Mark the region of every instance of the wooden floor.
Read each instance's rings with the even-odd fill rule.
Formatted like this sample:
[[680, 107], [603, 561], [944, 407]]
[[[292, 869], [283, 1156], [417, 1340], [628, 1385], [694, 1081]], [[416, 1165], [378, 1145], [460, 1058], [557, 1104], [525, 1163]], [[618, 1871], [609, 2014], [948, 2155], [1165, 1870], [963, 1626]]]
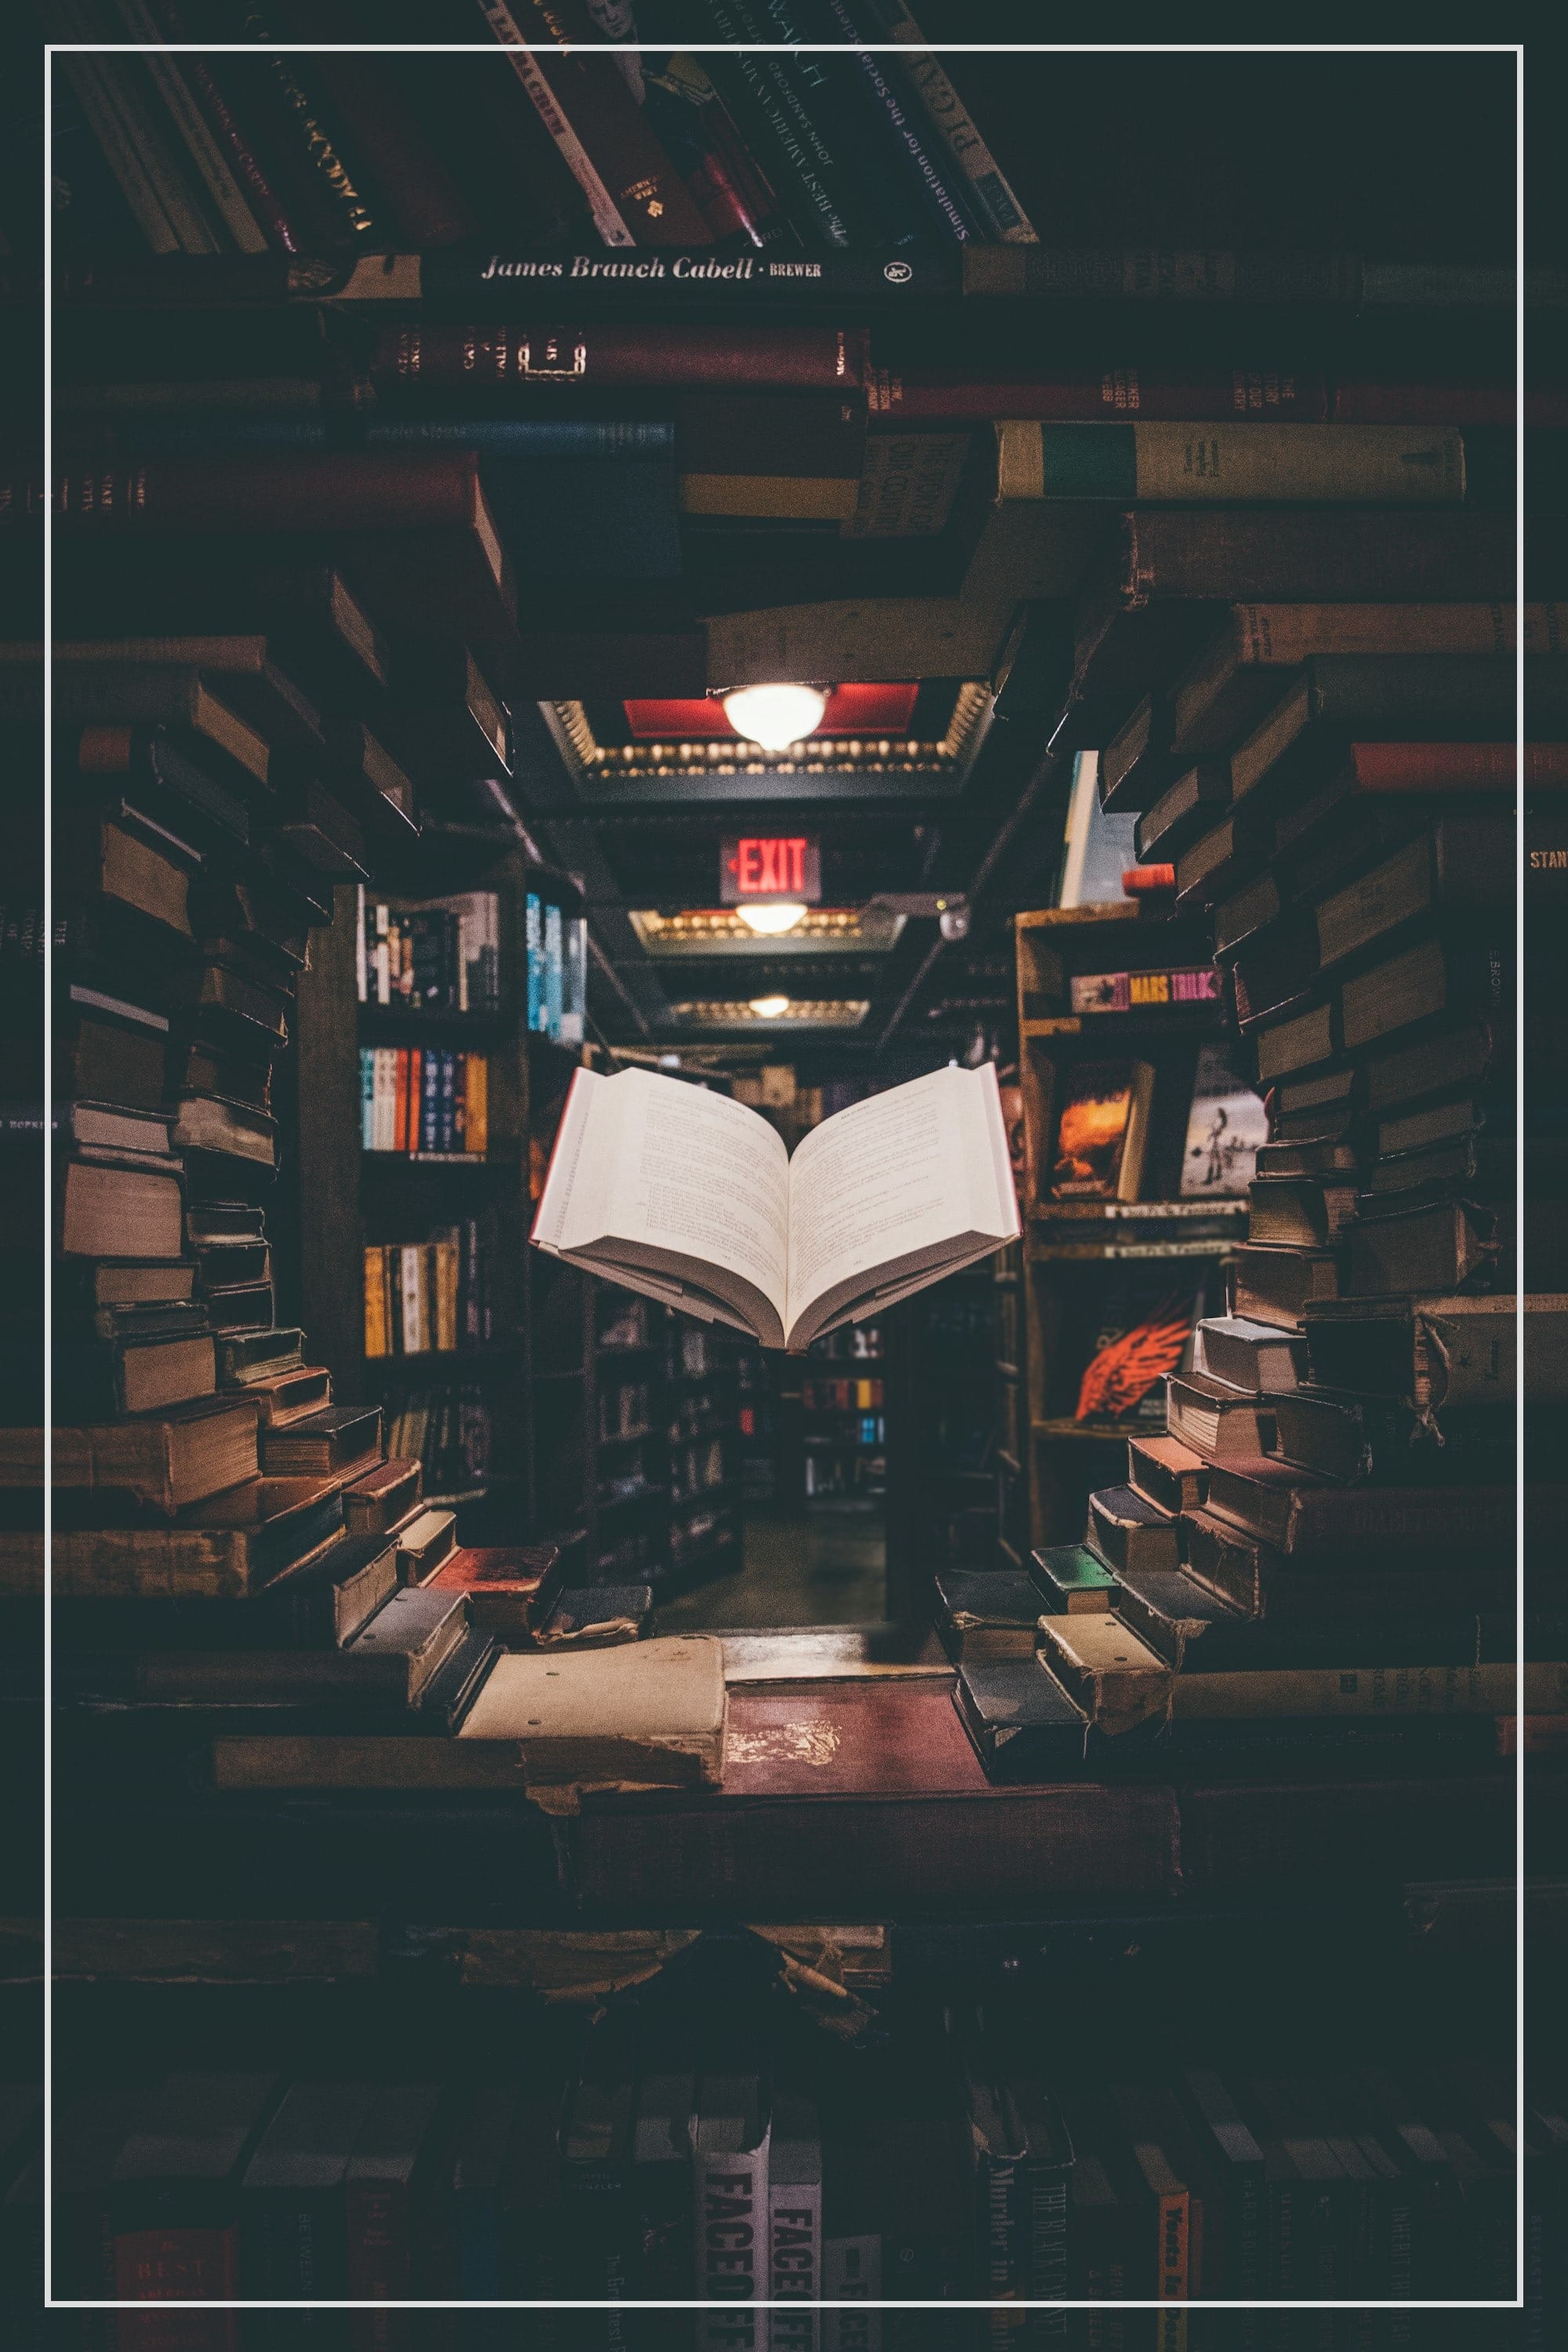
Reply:
[[735, 1571], [704, 1583], [659, 1608], [655, 1630], [663, 1633], [700, 1628], [733, 1628], [871, 1623], [883, 1617], [885, 1606], [885, 1524], [879, 1508], [816, 1505], [802, 1517], [786, 1519], [747, 1510], [741, 1567]]

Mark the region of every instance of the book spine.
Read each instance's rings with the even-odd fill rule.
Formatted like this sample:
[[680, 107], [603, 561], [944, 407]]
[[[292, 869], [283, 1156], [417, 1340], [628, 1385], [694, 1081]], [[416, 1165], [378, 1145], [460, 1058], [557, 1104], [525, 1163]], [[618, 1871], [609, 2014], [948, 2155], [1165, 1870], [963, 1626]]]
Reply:
[[466, 1109], [467, 1150], [471, 1156], [484, 1157], [488, 1150], [488, 1057], [481, 1054], [471, 1054], [468, 1064], [468, 1093]]
[[1355, 256], [1244, 255], [1224, 248], [984, 247], [976, 245], [964, 252], [964, 291], [991, 298], [1150, 301], [1301, 303], [1356, 306], [1362, 298], [1362, 268]]
[[[1292, 668], [1315, 656], [1340, 655], [1462, 655], [1513, 652], [1517, 640], [1515, 608], [1510, 604], [1246, 604], [1236, 607], [1229, 658], [1238, 665]], [[1540, 608], [1526, 607], [1526, 634], [1529, 647], [1530, 614]]]
[[376, 239], [385, 240], [388, 225], [380, 192], [373, 190], [360, 158], [345, 146], [334, 108], [322, 106], [316, 84], [322, 60], [276, 46], [277, 37], [260, 14], [260, 0], [236, 0], [245, 37], [261, 50], [276, 96], [286, 136], [290, 136], [300, 170], [316, 193], [345, 246], [365, 249]]
[[114, 2296], [131, 2308], [119, 2313], [118, 2341], [121, 2352], [237, 2352], [239, 2338], [237, 2310], [205, 2312], [198, 2317], [184, 2307], [190, 2303], [206, 2304], [235, 2298], [238, 2293], [237, 2234], [232, 2228], [194, 2229], [156, 2228], [119, 2232], [114, 2239]]
[[362, 1113], [362, 1148], [367, 1151], [375, 1150], [375, 1108], [376, 1055], [373, 1049], [360, 1048]]
[[377, 339], [370, 370], [374, 380], [386, 389], [416, 384], [491, 390], [538, 383], [678, 390], [737, 387], [845, 393], [862, 385], [868, 341], [864, 331], [829, 328], [787, 331], [658, 326], [566, 329], [441, 325], [389, 330]]
[[467, 1111], [468, 1082], [468, 1068], [469, 1056], [465, 1051], [458, 1051], [452, 1057], [453, 1066], [451, 1097], [451, 1140], [447, 1148], [459, 1151], [468, 1150], [467, 1133], [468, 1121]]
[[536, 893], [527, 894], [525, 910], [526, 996], [526, 1025], [530, 1032], [538, 1032], [542, 1026], [543, 1000], [543, 920], [542, 902]]
[[587, 45], [596, 37], [590, 8], [580, 0], [529, 0], [530, 9], [557, 46], [536, 48], [536, 60], [579, 131], [609, 187], [616, 205], [641, 247], [702, 245], [710, 235], [700, 208], [651, 126], [648, 114], [627, 83], [634, 74], [641, 88], [641, 61], [633, 54], [619, 61], [593, 54]]
[[335, 112], [386, 201], [399, 236], [417, 251], [434, 248], [479, 235], [480, 226], [460, 190], [426, 135], [420, 121], [375, 58], [362, 49], [346, 56], [323, 48], [310, 60]]
[[422, 1055], [421, 1084], [418, 1105], [417, 1150], [430, 1153], [440, 1150], [440, 1085], [441, 1055], [437, 1050], [426, 1049]]
[[796, 222], [805, 236], [832, 248], [849, 246], [858, 207], [846, 198], [840, 177], [816, 126], [778, 58], [768, 53], [766, 37], [744, 9], [728, 0], [705, 0], [706, 17], [725, 47], [721, 53], [704, 54], [706, 68], [738, 116], [748, 120], [763, 151], [779, 159], [781, 189], [789, 192]]
[[786, 2186], [770, 2184], [768, 2205], [768, 2291], [773, 2305], [767, 2317], [768, 2352], [820, 2352], [823, 2314], [813, 2307], [822, 2295], [822, 2191], [820, 2179]]
[[1030, 420], [998, 425], [998, 497], [1003, 500], [1096, 499], [1162, 502], [1459, 503], [1464, 488], [1464, 444], [1455, 433], [1414, 434], [1398, 426], [1248, 425], [1196, 432], [1183, 424], [1042, 425]]
[[390, 1354], [384, 1307], [383, 1248], [374, 1245], [363, 1250], [364, 1334], [364, 1352], [367, 1358], [379, 1359]]
[[1049, 2342], [1066, 2338], [1068, 2315], [1059, 2306], [1071, 2292], [1068, 2280], [1068, 2177], [1062, 2166], [1031, 2163], [1026, 2168], [1024, 2192], [1026, 2266], [1023, 2291], [1032, 2305], [1048, 2306], [1038, 2313], [1035, 2332]]
[[824, 2239], [823, 2271], [822, 2352], [882, 2352], [882, 2252], [880, 2236], [874, 2232], [861, 2235], [826, 2234]]
[[[311, 453], [170, 458], [122, 467], [69, 469], [57, 477], [54, 490], [57, 522], [96, 530], [318, 531], [432, 527], [470, 521], [478, 479], [478, 461], [466, 452], [419, 453]], [[42, 505], [36, 488], [24, 488], [0, 482], [0, 513], [36, 510]]]
[[170, 257], [182, 251], [182, 239], [160, 189], [155, 185], [152, 156], [142, 152], [124, 127], [105, 86], [102, 62], [89, 57], [68, 53], [61, 61], [84, 118], [138, 227], [154, 256]]
[[157, 24], [151, 8], [139, 0], [116, 0], [128, 34], [142, 44], [142, 59], [148, 77], [185, 150], [216, 215], [226, 233], [242, 253], [265, 253], [268, 241], [224, 152], [193, 91], [195, 58], [182, 58], [178, 64], [161, 48], [157, 37]]
[[401, 1310], [402, 1352], [406, 1356], [422, 1352], [424, 1343], [420, 1322], [420, 1250], [418, 1244], [403, 1244], [398, 1252]]
[[[1352, 744], [1348, 751], [1358, 791], [1371, 793], [1489, 792], [1513, 793], [1520, 782], [1519, 756], [1514, 743], [1429, 743], [1380, 742]], [[1551, 784], [1568, 780], [1568, 747], [1548, 744], [1524, 746], [1524, 780], [1527, 784]]]
[[973, 203], [993, 236], [1006, 244], [1036, 244], [1036, 232], [942, 64], [927, 47], [921, 33], [900, 0], [867, 0], [868, 11], [887, 36], [902, 48], [904, 71], [926, 115], [967, 184]]
[[870, 413], [921, 422], [979, 423], [1001, 418], [1068, 422], [1121, 422], [1142, 418], [1187, 422], [1321, 422], [1328, 407], [1322, 376], [1293, 371], [1238, 369], [1189, 381], [1152, 379], [1135, 366], [1121, 366], [1081, 379], [963, 380], [874, 368], [868, 373], [868, 397]]
[[[1512, 384], [1341, 382], [1333, 384], [1331, 414], [1337, 423], [1382, 423], [1403, 425], [1513, 426], [1517, 416], [1517, 394]], [[1562, 408], [1561, 396], [1537, 395], [1534, 402], [1527, 390], [1525, 424], [1563, 423], [1565, 414], [1552, 413]]]
[[459, 1285], [461, 1340], [470, 1346], [479, 1345], [482, 1337], [477, 1220], [469, 1216], [464, 1220], [461, 1229], [461, 1257]]
[[[408, 2191], [401, 2183], [351, 2181], [346, 2190], [347, 2294], [357, 2304], [382, 2304], [405, 2299], [413, 2291]], [[386, 2313], [354, 2313], [354, 2352], [383, 2352], [395, 2340]]]
[[456, 1094], [457, 1057], [453, 1049], [442, 1049], [439, 1066], [438, 1150], [450, 1151], [457, 1148], [456, 1129]]
[[[890, 266], [885, 254], [818, 249], [807, 254], [639, 249], [636, 253], [491, 247], [481, 257], [467, 252], [437, 253], [422, 259], [420, 283], [426, 298], [483, 309], [520, 294], [569, 295], [574, 288], [593, 294], [596, 303], [610, 295], [628, 310], [728, 307], [744, 311], [797, 311], [803, 305], [855, 300], [897, 312], [962, 293], [962, 255], [949, 248], [910, 249]], [[736, 60], [709, 59], [719, 68]]]
[[921, 124], [914, 119], [914, 110], [896, 83], [896, 68], [887, 73], [878, 57], [863, 47], [863, 36], [844, 0], [825, 0], [825, 13], [833, 29], [843, 37], [847, 46], [847, 68], [856, 73], [866, 100], [865, 115], [891, 167], [902, 175], [940, 236], [961, 247], [973, 241], [976, 232], [963, 195], [949, 184], [928, 150]]
[[[1403, 1716], [1498, 1715], [1514, 1712], [1519, 1697], [1518, 1679], [1511, 1664], [1368, 1668], [1262, 1669], [1247, 1673], [1175, 1676], [1171, 1708], [1174, 1717], [1211, 1720], [1274, 1716], [1319, 1719], [1352, 1716]], [[1524, 1669], [1523, 1694], [1526, 1711], [1562, 1711], [1568, 1701], [1568, 1665], [1535, 1661]]]
[[1016, 2328], [1016, 2315], [1005, 2306], [1016, 2304], [1024, 2291], [1022, 2193], [1022, 2166], [1015, 2159], [981, 2154], [976, 2166], [976, 2210], [974, 2226], [978, 2252], [979, 2287], [991, 2305], [991, 2341], [1006, 2344]]
[[695, 2291], [699, 2303], [695, 2339], [701, 2352], [765, 2352], [767, 2341], [767, 2168], [765, 2142], [755, 2150], [697, 2159], [694, 2176]]
[[[188, 47], [181, 53], [181, 70], [187, 76], [216, 137], [226, 154], [266, 243], [275, 246], [287, 254], [301, 253], [304, 244], [290, 215], [273, 187], [239, 117], [235, 112], [203, 57]], [[169, 42], [184, 43], [191, 38], [183, 13], [174, 0], [149, 0], [150, 12]]]
[[638, 241], [589, 151], [560, 105], [551, 83], [504, 0], [479, 0], [480, 10], [496, 40], [504, 47], [519, 80], [561, 157], [584, 196], [595, 229], [607, 247], [632, 247]]

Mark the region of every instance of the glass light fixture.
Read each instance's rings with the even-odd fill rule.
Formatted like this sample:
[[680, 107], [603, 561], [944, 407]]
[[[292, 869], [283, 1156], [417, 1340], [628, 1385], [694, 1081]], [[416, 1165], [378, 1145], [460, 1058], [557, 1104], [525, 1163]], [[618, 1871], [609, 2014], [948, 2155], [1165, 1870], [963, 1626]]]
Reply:
[[768, 684], [741, 688], [722, 697], [722, 708], [738, 735], [770, 750], [782, 751], [810, 734], [820, 722], [827, 704], [827, 694], [822, 688], [797, 684]]
[[777, 901], [763, 903], [741, 905], [735, 909], [741, 919], [752, 932], [764, 936], [783, 935], [795, 929], [806, 913], [805, 905], [798, 902]]
[[786, 994], [769, 994], [750, 1001], [749, 1008], [758, 1018], [771, 1020], [779, 1018], [788, 1012], [791, 1001]]

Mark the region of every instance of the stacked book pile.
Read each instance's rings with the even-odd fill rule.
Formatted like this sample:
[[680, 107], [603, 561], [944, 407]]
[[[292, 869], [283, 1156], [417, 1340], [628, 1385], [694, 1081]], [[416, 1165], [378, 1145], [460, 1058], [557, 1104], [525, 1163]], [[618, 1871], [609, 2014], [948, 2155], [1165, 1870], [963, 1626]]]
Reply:
[[[1152, 1726], [1168, 1754], [1262, 1741], [1307, 1750], [1384, 1740], [1404, 1751], [1486, 1754], [1511, 1743], [1518, 1709], [1530, 1744], [1559, 1743], [1568, 1708], [1562, 1582], [1552, 1556], [1532, 1556], [1530, 1611], [1521, 1626], [1515, 1607], [1521, 1303], [1515, 1286], [1514, 799], [1512, 612], [1469, 604], [1237, 605], [1197, 649], [1142, 707], [1136, 756], [1105, 761], [1107, 796], [1140, 809], [1141, 848], [1173, 857], [1179, 906], [1208, 913], [1241, 1038], [1270, 1109], [1226, 1314], [1199, 1322], [1186, 1367], [1167, 1380], [1168, 1439], [1131, 1444], [1128, 1482], [1091, 1496], [1086, 1545], [1111, 1580], [1097, 1611], [1041, 1619], [1047, 1693], [1020, 1677], [1042, 1735], [1072, 1738], [1066, 1702], [1108, 1736]], [[1550, 607], [1524, 607], [1524, 786], [1568, 772], [1568, 685]], [[1542, 1289], [1521, 1302], [1533, 1409], [1549, 1410], [1568, 1375], [1568, 1301]], [[1373, 566], [1344, 549], [1340, 593], [1371, 596]], [[1000, 1761], [994, 1712], [973, 1693], [965, 1705]], [[1536, 1266], [1561, 1278], [1552, 1232], [1542, 1230]], [[1559, 1492], [1548, 1486], [1526, 1496], [1525, 1529]], [[1005, 1745], [1012, 1769], [1025, 1770], [1023, 1738]], [[1496, 627], [1505, 649], [1479, 649]]]
[[[20, 1674], [37, 1675], [46, 1469], [52, 1478], [57, 1696], [68, 1702], [66, 1761], [112, 1747], [239, 1717], [253, 1728], [335, 1724], [446, 1732], [462, 1717], [499, 1653], [468, 1595], [472, 1574], [442, 1575], [456, 1551], [455, 1513], [426, 1506], [418, 1459], [384, 1458], [381, 1408], [338, 1403], [301, 1328], [278, 1326], [268, 1213], [280, 1153], [272, 1105], [274, 1062], [287, 1048], [312, 931], [331, 920], [333, 881], [368, 852], [316, 709], [263, 639], [84, 641], [56, 648], [55, 934], [19, 916], [33, 875], [14, 877], [20, 956], [6, 958], [18, 1053], [31, 1041], [37, 1059], [4, 1111], [7, 1150], [25, 1186], [39, 1184], [45, 1125], [43, 1050], [52, 1055], [52, 1258], [45, 1288], [53, 1333], [52, 1431], [41, 1425], [41, 1295], [6, 1361], [0, 1461], [6, 1507], [0, 1570]], [[554, 1555], [530, 1555], [506, 1577], [515, 1641], [547, 1628], [561, 1594]], [[13, 743], [29, 745], [43, 714], [39, 649], [10, 646], [0, 664]], [[635, 1598], [574, 1601], [562, 1636], [640, 1621]], [[55, 1032], [46, 1045], [39, 1018], [46, 946], [53, 956]], [[378, 816], [358, 799], [381, 840], [408, 821], [387, 803]], [[441, 1241], [447, 1323], [460, 1245]]]
[[[1133, 2032], [1079, 2063], [1012, 2005], [891, 2016], [879, 2048], [847, 2050], [730, 1984], [701, 2000], [690, 1950], [655, 1978], [641, 1955], [638, 1993], [584, 2027], [560, 2006], [521, 2005], [526, 2055], [474, 2047], [395, 2084], [336, 2078], [300, 2039], [265, 2064], [220, 2047], [199, 2067], [61, 2091], [52, 2189], [57, 2292], [68, 2298], [294, 2301], [595, 2301], [613, 2330], [621, 2303], [672, 2304], [685, 2340], [717, 2347], [835, 2342], [841, 2312], [867, 2347], [899, 2338], [877, 2305], [987, 2301], [999, 2338], [1067, 2330], [1069, 2298], [1112, 2328], [1131, 2299], [1160, 2309], [1163, 2341], [1181, 2342], [1187, 2304], [1510, 2302], [1516, 2292], [1515, 2200], [1523, 2172], [1526, 2313], [1549, 2325], [1564, 2277], [1560, 2214], [1568, 2156], [1558, 2084], [1541, 2067], [1523, 2084], [1521, 2138], [1512, 2070], [1459, 2040], [1437, 2054], [1408, 2026], [1374, 2054], [1361, 2033], [1321, 2065], [1277, 2029], [1233, 2058], [1229, 2037], [1208, 2063], [1159, 2059]], [[16, 2093], [0, 2163], [8, 2221], [38, 2214], [46, 2196], [36, 2094]], [[489, 1934], [488, 1982], [506, 1984], [505, 1931]]]

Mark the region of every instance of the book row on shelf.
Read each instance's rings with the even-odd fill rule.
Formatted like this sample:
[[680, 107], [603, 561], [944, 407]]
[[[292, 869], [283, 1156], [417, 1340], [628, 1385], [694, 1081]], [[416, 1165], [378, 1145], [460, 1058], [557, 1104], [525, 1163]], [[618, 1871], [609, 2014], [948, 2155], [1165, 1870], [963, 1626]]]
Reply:
[[363, 884], [358, 886], [359, 917], [356, 954], [356, 987], [360, 1003], [450, 1013], [491, 1013], [500, 1008], [499, 898], [493, 890], [456, 894], [444, 900], [408, 904], [367, 897]]
[[455, 1227], [438, 1229], [425, 1242], [367, 1246], [364, 1251], [364, 1354], [367, 1359], [405, 1357], [486, 1346], [495, 1336], [489, 1247], [490, 1236], [479, 1219], [469, 1217]]
[[481, 1159], [489, 1148], [489, 1059], [485, 1052], [427, 1046], [360, 1048], [362, 1148], [372, 1152], [466, 1154]]
[[[57, 2294], [150, 2303], [178, 2275], [184, 2300], [354, 2299], [413, 2346], [440, 2342], [450, 2320], [387, 2305], [584, 2298], [610, 2307], [580, 2315], [599, 2342], [660, 2323], [616, 2305], [672, 2303], [662, 2320], [701, 2347], [785, 2341], [833, 2352], [917, 2340], [883, 2305], [994, 2303], [1011, 2330], [1068, 2335], [1070, 2300], [1129, 2346], [1180, 2341], [1162, 2306], [1277, 2300], [1349, 2306], [1513, 2298], [1517, 2105], [1512, 2066], [1470, 2033], [1436, 2060], [1405, 2031], [1379, 2049], [1342, 2042], [1328, 2067], [1276, 2030], [1258, 2054], [1068, 2056], [1017, 2001], [895, 2004], [872, 2047], [865, 2001], [839, 1994], [847, 2036], [778, 2018], [778, 2000], [665, 1995], [657, 1981], [590, 2023], [535, 2006], [532, 2047], [392, 2083], [335, 2077], [304, 2051], [67, 2090], [57, 2124], [53, 2205]], [[1539, 2070], [1522, 2083], [1528, 2310], [1543, 2318], [1563, 2293], [1560, 2216], [1567, 2157], [1558, 2084]], [[13, 2223], [45, 2201], [37, 2092], [7, 2093], [4, 2190]], [[980, 2313], [942, 2310], [943, 2342], [988, 2341]], [[765, 1931], [744, 1943], [782, 1964]]]

